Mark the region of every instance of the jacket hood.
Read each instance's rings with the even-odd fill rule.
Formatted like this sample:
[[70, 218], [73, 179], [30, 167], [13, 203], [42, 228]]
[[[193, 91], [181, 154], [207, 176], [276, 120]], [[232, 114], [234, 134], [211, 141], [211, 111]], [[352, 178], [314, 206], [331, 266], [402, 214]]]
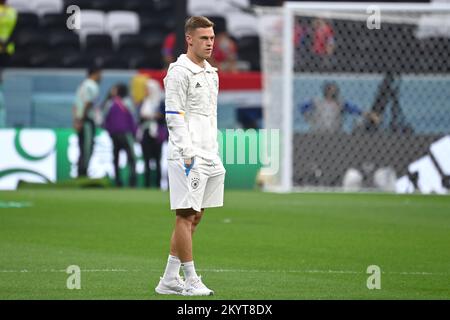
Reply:
[[169, 70], [176, 66], [181, 66], [189, 70], [194, 74], [202, 72], [205, 70], [211, 72], [217, 72], [217, 68], [211, 66], [208, 61], [205, 60], [205, 68], [202, 68], [189, 59], [186, 54], [181, 54], [178, 58], [176, 62], [170, 64], [169, 69]]

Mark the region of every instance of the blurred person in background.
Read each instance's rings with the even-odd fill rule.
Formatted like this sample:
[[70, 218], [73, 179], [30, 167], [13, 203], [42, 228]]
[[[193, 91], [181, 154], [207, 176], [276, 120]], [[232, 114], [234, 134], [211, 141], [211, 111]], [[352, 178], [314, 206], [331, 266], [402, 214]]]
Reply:
[[316, 55], [323, 56], [329, 56], [333, 54], [335, 49], [334, 31], [330, 24], [326, 20], [319, 18], [313, 20], [312, 24], [313, 28], [313, 37], [312, 50]]
[[10, 58], [14, 53], [15, 50], [14, 37], [13, 35], [17, 20], [18, 15], [16, 10], [12, 7], [7, 5], [5, 0], [0, 0], [0, 69], [8, 64]]
[[134, 144], [134, 138], [137, 130], [137, 126], [133, 114], [133, 105], [131, 100], [128, 96], [128, 87], [124, 84], [120, 83], [113, 87], [110, 92], [110, 99], [109, 99], [104, 112], [105, 114], [104, 127], [111, 137], [113, 144], [113, 160], [115, 172], [115, 180], [116, 186], [120, 187], [123, 186], [120, 175], [119, 164], [119, 155], [121, 150], [125, 151], [127, 155], [127, 159], [129, 167], [129, 186], [135, 187], [137, 182], [136, 173], [136, 160], [133, 148]]
[[134, 75], [131, 80], [130, 83], [130, 96], [135, 106], [138, 107], [141, 105], [146, 95], [147, 89], [147, 82], [149, 78], [149, 76], [144, 74], [139, 74]]
[[87, 176], [87, 171], [90, 159], [93, 151], [95, 131], [95, 113], [94, 106], [97, 100], [99, 93], [99, 84], [101, 80], [101, 71], [98, 67], [93, 67], [88, 70], [88, 77], [79, 86], [76, 93], [75, 103], [73, 108], [74, 128], [78, 135], [79, 145], [78, 177]]
[[313, 29], [311, 49], [314, 56], [317, 61], [318, 66], [327, 68], [332, 66], [334, 62], [334, 53], [336, 48], [334, 31], [332, 27], [326, 20], [321, 18], [317, 18], [312, 21], [312, 27]]
[[162, 48], [161, 53], [162, 53], [163, 61], [164, 68], [167, 69], [171, 63], [175, 61], [174, 51], [176, 42], [176, 34], [175, 32], [171, 32], [165, 37]]
[[238, 72], [237, 63], [237, 57], [238, 55], [236, 42], [232, 39], [226, 31], [216, 34], [215, 44], [212, 55], [209, 61], [213, 66], [217, 67], [220, 71], [227, 72]]
[[146, 187], [150, 187], [151, 183], [150, 160], [154, 159], [156, 166], [156, 187], [160, 189], [161, 175], [161, 152], [163, 139], [161, 139], [161, 127], [164, 117], [160, 110], [162, 98], [162, 90], [160, 85], [155, 79], [148, 79], [146, 85], [146, 90], [145, 97], [139, 109], [139, 128], [138, 139], [141, 144], [144, 161], [144, 181]]
[[[215, 46], [212, 54], [208, 61], [212, 66], [217, 67], [219, 71], [226, 72], [238, 72], [237, 61], [238, 55], [237, 44], [230, 36], [225, 30], [216, 35]], [[162, 52], [165, 68], [175, 61], [174, 52], [175, 45], [176, 41], [176, 35], [174, 31], [166, 36], [163, 45]]]
[[364, 113], [355, 105], [347, 101], [341, 99], [338, 85], [334, 82], [325, 82], [323, 86], [323, 98], [315, 98], [305, 103], [300, 106], [300, 111], [310, 125], [314, 132], [329, 133], [342, 132], [343, 117], [345, 113], [360, 116]]

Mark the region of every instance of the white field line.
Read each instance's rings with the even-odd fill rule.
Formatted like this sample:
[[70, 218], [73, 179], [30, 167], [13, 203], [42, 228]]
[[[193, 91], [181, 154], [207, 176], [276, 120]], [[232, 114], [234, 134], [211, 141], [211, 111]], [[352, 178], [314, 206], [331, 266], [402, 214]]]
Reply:
[[[312, 274], [367, 274], [363, 271], [339, 270], [308, 270], [304, 269], [292, 270], [267, 270], [245, 269], [198, 269], [197, 271], [201, 272], [224, 273], [276, 273], [281, 274], [285, 273]], [[113, 268], [111, 269], [81, 269], [81, 272], [101, 273], [116, 272], [122, 273], [137, 272], [160, 272], [164, 271], [159, 269], [129, 269]], [[391, 271], [387, 272], [382, 271], [381, 274], [396, 275], [419, 276], [445, 276], [450, 274], [448, 273], [440, 273], [416, 271], [402, 272]], [[28, 269], [14, 270], [0, 270], [0, 273], [66, 273], [66, 269], [48, 269], [34, 270]]]

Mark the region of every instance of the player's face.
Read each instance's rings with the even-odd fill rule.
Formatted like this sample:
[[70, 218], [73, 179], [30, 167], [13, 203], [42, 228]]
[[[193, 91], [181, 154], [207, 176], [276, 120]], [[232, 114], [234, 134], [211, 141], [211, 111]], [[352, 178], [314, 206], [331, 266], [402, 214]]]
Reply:
[[187, 34], [186, 40], [192, 52], [198, 57], [202, 59], [206, 59], [210, 58], [212, 53], [214, 42], [215, 36], [213, 28], [209, 27], [210, 28], [199, 28]]
[[97, 82], [98, 83], [102, 82], [101, 81], [101, 76], [102, 76], [100, 71], [96, 73], [93, 75], [93, 80]]

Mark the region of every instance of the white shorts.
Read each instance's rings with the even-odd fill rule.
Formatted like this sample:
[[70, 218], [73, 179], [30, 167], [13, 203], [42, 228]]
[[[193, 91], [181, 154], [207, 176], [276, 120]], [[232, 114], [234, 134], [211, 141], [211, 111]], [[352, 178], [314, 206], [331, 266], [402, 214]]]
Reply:
[[203, 159], [195, 156], [193, 165], [187, 176], [183, 159], [172, 160], [168, 160], [168, 171], [170, 195], [170, 202], [171, 210], [192, 208], [199, 213], [202, 208], [218, 207], [223, 206], [224, 188], [225, 173], [226, 171], [219, 157], [215, 161]]

